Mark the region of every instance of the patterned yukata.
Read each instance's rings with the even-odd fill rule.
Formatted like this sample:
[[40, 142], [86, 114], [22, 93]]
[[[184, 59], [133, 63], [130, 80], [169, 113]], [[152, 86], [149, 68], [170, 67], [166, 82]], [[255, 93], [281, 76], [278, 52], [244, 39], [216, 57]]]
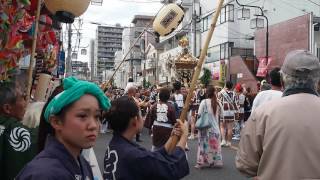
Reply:
[[198, 113], [201, 117], [202, 112], [203, 114], [206, 108], [207, 108], [208, 113], [214, 117], [213, 127], [206, 129], [199, 129], [198, 132], [198, 142], [197, 161], [197, 165], [202, 167], [209, 166], [213, 166], [220, 167], [223, 165], [221, 149], [220, 135], [219, 122], [219, 115], [221, 112], [221, 105], [218, 106], [217, 115], [215, 116], [212, 109], [211, 103], [211, 99], [203, 99], [205, 100], [201, 101]]
[[241, 92], [240, 94], [236, 94], [235, 99], [238, 110], [238, 116], [236, 116], [236, 120], [234, 128], [234, 134], [233, 139], [235, 140], [239, 140], [240, 138], [240, 134], [244, 119], [244, 106], [245, 98], [246, 98]]

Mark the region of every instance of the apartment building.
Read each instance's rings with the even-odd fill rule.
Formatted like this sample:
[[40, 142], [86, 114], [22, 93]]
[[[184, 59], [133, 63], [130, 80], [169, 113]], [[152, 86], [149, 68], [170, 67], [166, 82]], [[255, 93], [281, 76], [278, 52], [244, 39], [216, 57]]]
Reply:
[[114, 25], [116, 26], [98, 26], [97, 29], [96, 47], [97, 63], [97, 75], [99, 80], [102, 81], [102, 75], [103, 71], [108, 70], [112, 70], [114, 67], [114, 53], [117, 51], [121, 50], [122, 46], [122, 37], [123, 27], [119, 24]]

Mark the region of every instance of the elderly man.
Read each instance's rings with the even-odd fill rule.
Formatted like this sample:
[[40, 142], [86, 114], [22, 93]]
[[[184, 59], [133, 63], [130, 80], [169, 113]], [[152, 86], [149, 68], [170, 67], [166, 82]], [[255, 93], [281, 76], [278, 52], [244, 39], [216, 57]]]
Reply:
[[320, 115], [320, 99], [317, 93], [317, 86], [319, 81], [320, 69], [319, 59], [307, 51], [301, 50], [295, 50], [288, 54], [281, 69], [281, 76], [284, 87], [283, 97], [276, 100], [265, 103], [253, 111], [242, 133], [238, 151], [236, 158], [236, 166], [238, 170], [250, 176], [256, 176], [260, 180], [290, 180], [313, 179], [320, 179], [320, 158], [319, 154], [320, 150], [320, 123], [319, 119]]
[[15, 178], [15, 177], [24, 166], [27, 163], [36, 155], [36, 141], [37, 129], [30, 129], [22, 124], [21, 122], [25, 113], [27, 103], [25, 100], [25, 96], [20, 87], [16, 83], [9, 82], [5, 83], [0, 83], [0, 150], [0, 179], [7, 180], [11, 180]]

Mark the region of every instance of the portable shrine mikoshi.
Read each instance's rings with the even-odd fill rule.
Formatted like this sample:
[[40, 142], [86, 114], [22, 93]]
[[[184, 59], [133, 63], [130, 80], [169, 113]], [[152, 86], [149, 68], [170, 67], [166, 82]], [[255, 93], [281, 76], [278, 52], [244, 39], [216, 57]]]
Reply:
[[184, 84], [186, 86], [184, 87], [189, 87], [189, 85], [191, 82], [192, 76], [194, 72], [194, 68], [195, 68], [198, 62], [198, 60], [190, 54], [188, 49], [189, 43], [188, 39], [185, 37], [183, 37], [179, 42], [179, 44], [182, 48], [182, 52], [175, 58], [174, 59], [174, 67], [176, 80], [177, 80]]

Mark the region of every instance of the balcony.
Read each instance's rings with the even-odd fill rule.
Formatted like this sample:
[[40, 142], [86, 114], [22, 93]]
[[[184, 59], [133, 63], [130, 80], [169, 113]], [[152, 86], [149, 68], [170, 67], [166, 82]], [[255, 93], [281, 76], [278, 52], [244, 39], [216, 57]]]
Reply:
[[111, 47], [122, 48], [122, 44], [120, 42], [119, 44], [113, 43], [100, 43], [99, 42], [98, 47]]
[[112, 42], [119, 43], [121, 44], [122, 43], [122, 39], [120, 38], [114, 38], [100, 37], [98, 40], [98, 44], [102, 42], [103, 44], [104, 42], [106, 43], [110, 42], [109, 43], [111, 42], [114, 43]]
[[98, 59], [103, 58], [110, 58], [111, 59], [115, 57], [113, 55], [103, 54], [99, 54], [98, 52], [98, 56], [97, 54]]
[[98, 33], [98, 37], [105, 37], [118, 38], [122, 39], [122, 34], [116, 34], [102, 33]]
[[128, 59], [142, 59], [143, 55], [141, 52], [133, 52], [129, 55]]
[[121, 33], [121, 35], [123, 31], [122, 27], [121, 29], [107, 28], [98, 28], [98, 33]]
[[146, 70], [155, 68], [155, 63], [156, 65], [155, 59], [148, 59], [146, 60], [146, 64], [145, 68]]

